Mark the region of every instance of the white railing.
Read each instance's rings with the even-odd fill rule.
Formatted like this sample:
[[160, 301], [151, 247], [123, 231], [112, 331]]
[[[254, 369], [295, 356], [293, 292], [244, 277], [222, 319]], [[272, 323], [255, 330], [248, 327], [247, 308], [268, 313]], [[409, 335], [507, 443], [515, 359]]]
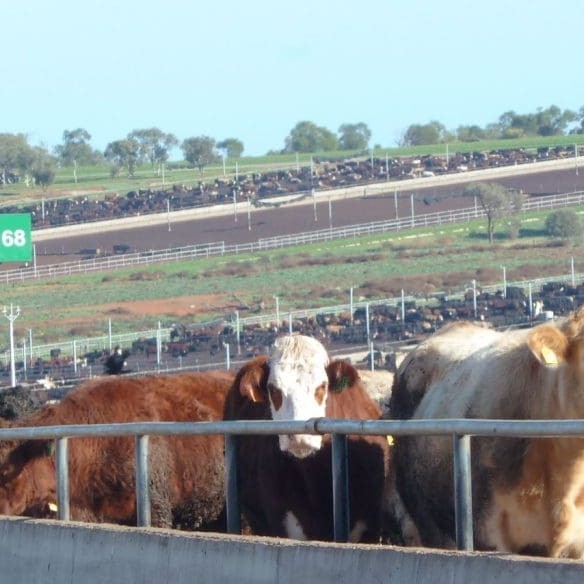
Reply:
[[[132, 266], [224, 255], [236, 255], [310, 243], [357, 237], [377, 233], [464, 222], [485, 217], [485, 211], [476, 205], [471, 208], [446, 211], [375, 222], [338, 227], [267, 238], [262, 238], [255, 242], [227, 245], [223, 242], [219, 242], [182, 247], [133, 253], [41, 266], [31, 266], [0, 272], [0, 284], [5, 284], [32, 279], [41, 279], [102, 271], [108, 271]], [[584, 192], [578, 192], [534, 198], [525, 202], [521, 212], [526, 212], [565, 207], [584, 205]]]

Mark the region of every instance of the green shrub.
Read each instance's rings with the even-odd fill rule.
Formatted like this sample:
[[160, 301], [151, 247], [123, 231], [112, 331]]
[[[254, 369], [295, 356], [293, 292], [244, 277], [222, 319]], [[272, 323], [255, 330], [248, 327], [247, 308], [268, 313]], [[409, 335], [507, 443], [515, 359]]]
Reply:
[[582, 236], [583, 230], [583, 225], [580, 217], [574, 210], [566, 209], [560, 209], [549, 214], [545, 221], [545, 230], [549, 236], [559, 238], [569, 238]]

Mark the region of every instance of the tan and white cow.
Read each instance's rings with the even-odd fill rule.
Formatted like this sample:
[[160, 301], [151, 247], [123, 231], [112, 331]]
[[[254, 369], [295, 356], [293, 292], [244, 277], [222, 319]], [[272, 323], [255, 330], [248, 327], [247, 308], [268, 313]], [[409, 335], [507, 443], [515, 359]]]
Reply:
[[[464, 322], [434, 336], [412, 352], [397, 373], [392, 393], [393, 417], [434, 418], [538, 419], [584, 419], [584, 308], [561, 323], [543, 324], [531, 329], [495, 332]], [[475, 438], [472, 443], [473, 519], [476, 549], [572, 558], [584, 558], [584, 437], [527, 438]], [[436, 436], [403, 436], [395, 439], [394, 470], [398, 493], [418, 529], [422, 544], [435, 547], [453, 546], [455, 530], [452, 467], [452, 438]]]

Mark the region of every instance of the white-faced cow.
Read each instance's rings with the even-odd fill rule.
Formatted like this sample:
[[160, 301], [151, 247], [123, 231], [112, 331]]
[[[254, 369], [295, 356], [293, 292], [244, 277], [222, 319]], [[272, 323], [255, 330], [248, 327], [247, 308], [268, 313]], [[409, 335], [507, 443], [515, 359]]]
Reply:
[[[584, 418], [584, 314], [582, 310], [560, 323], [543, 324], [531, 329], [497, 332], [464, 322], [434, 336], [414, 350], [402, 364], [394, 382], [391, 410], [394, 417], [415, 418], [556, 419]], [[584, 437], [531, 438], [475, 437], [472, 441], [473, 526], [476, 549], [582, 559], [584, 553]], [[454, 515], [452, 441], [449, 436], [397, 436], [394, 451], [394, 470], [398, 493], [418, 529], [422, 544], [435, 547], [454, 546]]]
[[[333, 540], [333, 516], [330, 436], [285, 434], [280, 436], [242, 435], [238, 437], [239, 492], [244, 516], [254, 534], [309, 540]], [[295, 334], [277, 338], [272, 356], [257, 357], [242, 367], [226, 399], [225, 418], [231, 420], [243, 419], [304, 420], [316, 417], [378, 419], [380, 415], [379, 407], [368, 395], [359, 379], [357, 370], [345, 361], [331, 361], [324, 347], [315, 338]], [[349, 489], [350, 541], [376, 542], [380, 541], [383, 494], [389, 469], [389, 449], [385, 437], [349, 436]]]
[[[84, 383], [67, 395], [60, 403], [48, 405], [16, 423], [20, 426], [41, 426], [159, 421], [216, 421], [222, 418], [225, 396], [236, 375], [228, 370], [171, 375], [150, 375], [142, 377], [111, 377], [95, 379]], [[152, 509], [152, 525], [160, 527], [224, 530], [224, 468], [223, 437], [219, 435], [198, 436], [151, 436], [149, 466]], [[72, 520], [136, 525], [135, 466], [135, 445], [132, 437], [95, 438], [71, 438], [69, 444], [70, 509]], [[52, 439], [0, 443], [0, 514], [49, 517], [56, 500], [55, 458]]]

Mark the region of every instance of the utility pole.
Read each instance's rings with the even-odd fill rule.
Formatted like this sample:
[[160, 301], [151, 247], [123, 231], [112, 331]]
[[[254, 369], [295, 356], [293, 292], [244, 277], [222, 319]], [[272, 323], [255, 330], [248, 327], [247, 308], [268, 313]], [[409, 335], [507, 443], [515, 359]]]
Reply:
[[3, 309], [3, 314], [9, 321], [9, 330], [10, 352], [11, 385], [11, 387], [16, 387], [15, 359], [14, 350], [14, 322], [20, 314], [20, 309], [17, 305], [15, 312], [11, 303], [9, 313], [5, 305]]

